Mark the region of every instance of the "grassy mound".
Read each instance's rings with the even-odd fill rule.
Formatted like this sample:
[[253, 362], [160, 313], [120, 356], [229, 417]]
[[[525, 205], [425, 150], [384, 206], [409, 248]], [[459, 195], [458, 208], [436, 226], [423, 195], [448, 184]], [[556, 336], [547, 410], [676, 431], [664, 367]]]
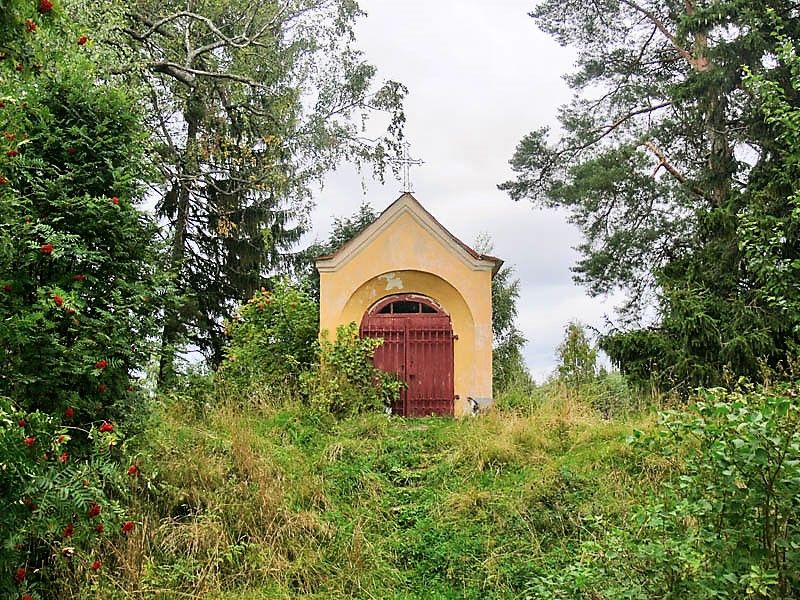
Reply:
[[194, 413], [173, 402], [159, 413], [144, 438], [139, 485], [141, 523], [123, 545], [114, 548], [117, 567], [107, 569], [94, 592], [102, 597], [226, 598], [445, 598], [536, 597], [535, 587], [613, 524], [621, 523], [660, 476], [659, 466], [636, 454], [624, 440], [634, 428], [649, 428], [650, 418], [642, 417], [610, 422], [582, 403], [555, 395], [524, 411], [495, 411], [479, 418], [403, 420], [376, 413], [338, 421], [297, 406], [252, 410], [222, 406]]

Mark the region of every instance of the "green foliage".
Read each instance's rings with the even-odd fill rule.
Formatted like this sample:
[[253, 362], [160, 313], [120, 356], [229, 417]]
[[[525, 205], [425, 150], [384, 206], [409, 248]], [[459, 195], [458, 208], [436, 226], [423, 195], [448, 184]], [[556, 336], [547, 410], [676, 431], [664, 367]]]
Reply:
[[[88, 581], [97, 580], [97, 569], [91, 568], [97, 559], [104, 564], [111, 558], [105, 553], [104, 540], [119, 536], [126, 509], [119, 502], [126, 497], [126, 474], [119, 463], [121, 432], [115, 427], [109, 432], [94, 426], [88, 433], [76, 428], [67, 417], [60, 419], [39, 411], [29, 412], [22, 410], [5, 397], [0, 397], [0, 495], [7, 500], [0, 515], [0, 595], [8, 598], [27, 592], [42, 598], [64, 597], [69, 586], [78, 589]], [[49, 582], [60, 579], [63, 585], [60, 592], [53, 592]], [[87, 435], [92, 445], [90, 450], [75, 442]]]
[[800, 463], [795, 459], [800, 453], [800, 413], [796, 404], [797, 387], [774, 390], [761, 389], [733, 392], [709, 389], [690, 411], [665, 413], [659, 436], [636, 435], [635, 446], [642, 453], [659, 456], [677, 466], [668, 484], [639, 511], [630, 528], [620, 528], [610, 537], [611, 551], [606, 550], [613, 568], [629, 574], [638, 573], [630, 588], [639, 590], [637, 597], [787, 598], [798, 596], [800, 581], [797, 575], [800, 562], [800, 534], [794, 516], [800, 508]]
[[[156, 331], [166, 284], [158, 269], [155, 223], [135, 207], [152, 172], [147, 163], [147, 146], [134, 89], [104, 78], [88, 39], [81, 37], [83, 21], [72, 22], [69, 2], [4, 2], [0, 30], [0, 133], [0, 338], [3, 350], [0, 356], [0, 493], [4, 500], [0, 556], [0, 592], [5, 597], [22, 589], [34, 590], [36, 598], [61, 596], [49, 585], [57, 578], [74, 590], [97, 578], [91, 567], [103, 538], [94, 528], [103, 520], [113, 533], [122, 513], [116, 503], [124, 487], [120, 455], [120, 423], [128, 431], [140, 425], [146, 399], [131, 384], [145, 367]], [[27, 574], [20, 586], [14, 584], [14, 569], [25, 566]], [[93, 501], [99, 505], [103, 517], [86, 515]]]
[[748, 70], [745, 82], [747, 88], [757, 95], [760, 102], [759, 108], [765, 124], [775, 138], [774, 153], [778, 155], [780, 168], [763, 168], [755, 172], [760, 184], [747, 205], [739, 214], [738, 233], [739, 243], [748, 270], [757, 284], [763, 302], [776, 312], [789, 342], [788, 352], [795, 355], [800, 353], [800, 231], [800, 193], [797, 183], [800, 179], [800, 112], [797, 99], [800, 94], [800, 58], [797, 53], [797, 44], [779, 32], [777, 37], [776, 57], [780, 64], [794, 75], [786, 87], [762, 75]]
[[384, 341], [379, 338], [360, 338], [356, 323], [338, 327], [335, 340], [331, 343], [325, 331], [319, 343], [319, 365], [303, 375], [303, 386], [311, 407], [341, 417], [350, 416], [373, 411], [385, 411], [399, 396], [400, 390], [404, 384], [393, 375], [375, 368], [371, 363], [375, 351]]
[[35, 76], [14, 69], [9, 61], [2, 61], [0, 128], [3, 132], [0, 171], [6, 183], [0, 187], [0, 280], [0, 334], [4, 347], [0, 391], [24, 408], [61, 416], [68, 406], [75, 411], [75, 425], [127, 415], [137, 395], [129, 389], [131, 373], [143, 369], [157, 325], [160, 297], [164, 290], [154, 251], [155, 224], [135, 208], [148, 170], [144, 153], [146, 147], [134, 98], [124, 87], [95, 79], [92, 62], [80, 53], [84, 50], [69, 37], [74, 49], [66, 50], [62, 36], [72, 33], [61, 20], [51, 33], [43, 22], [35, 31], [40, 47], [33, 52], [33, 60], [50, 49], [62, 62], [48, 64]]
[[597, 375], [597, 368], [596, 364], [597, 352], [589, 340], [586, 333], [584, 326], [577, 322], [570, 322], [565, 330], [564, 339], [557, 349], [558, 364], [556, 368], [558, 379], [572, 390], [580, 390], [582, 386], [593, 381]]
[[[225, 342], [223, 322], [230, 319], [235, 306], [269, 283], [270, 276], [288, 271], [294, 258], [291, 252], [307, 227], [312, 184], [345, 160], [371, 167], [381, 176], [390, 153], [397, 153], [402, 136], [404, 85], [389, 81], [376, 86], [376, 70], [356, 47], [354, 25], [362, 13], [354, 0], [283, 2], [276, 0], [200, 0], [187, 9], [184, 2], [145, 0], [128, 5], [126, 25], [118, 28], [116, 42], [128, 48], [127, 69], [145, 82], [152, 119], [150, 128], [159, 148], [153, 158], [166, 178], [156, 191], [157, 214], [166, 221], [171, 245], [171, 260], [181, 294], [178, 302], [168, 307], [160, 380], [172, 382], [174, 354], [187, 342], [201, 349], [213, 368], [222, 362]], [[373, 114], [387, 117], [384, 134], [368, 140], [361, 129]]]
[[[765, 6], [734, 0], [703, 4], [664, 0], [594, 3], [541, 0], [531, 13], [542, 30], [578, 50], [577, 71], [567, 78], [576, 95], [559, 113], [564, 134], [551, 141], [546, 127], [524, 136], [510, 162], [518, 177], [501, 185], [516, 200], [528, 197], [540, 206], [565, 208], [584, 236], [575, 278], [594, 295], [624, 289], [630, 298], [621, 314], [620, 327], [603, 347], [617, 366], [642, 383], [649, 383], [651, 370], [660, 384], [687, 392], [698, 385], [721, 385], [726, 369], [756, 379], [762, 358], [773, 368], [795, 352], [798, 342], [796, 314], [785, 302], [796, 295], [797, 228], [792, 197], [798, 182], [796, 147], [787, 131], [797, 127], [792, 115], [798, 103], [796, 67], [783, 51], [775, 62], [774, 30], [781, 30], [784, 44], [798, 42], [800, 32], [791, 1], [777, 0]], [[650, 319], [655, 305], [657, 324], [642, 329], [641, 322]], [[739, 159], [745, 147], [753, 151], [754, 160]]]
[[796, 598], [800, 589], [800, 533], [795, 517], [800, 507], [800, 413], [797, 403], [797, 385], [771, 389], [746, 387], [741, 391], [707, 390], [690, 409], [663, 413], [657, 432], [634, 432], [630, 439], [641, 479], [657, 471], [661, 485], [651, 488], [624, 522], [611, 523], [600, 520], [587, 526], [578, 545], [532, 579], [528, 591], [534, 598], [591, 598], [669, 599], [696, 598], [745, 599]]
[[219, 370], [220, 376], [232, 387], [242, 390], [255, 386], [277, 399], [284, 399], [298, 389], [300, 373], [312, 367], [316, 360], [314, 349], [318, 333], [318, 306], [309, 295], [281, 279], [272, 290], [263, 289], [250, 299], [227, 325], [229, 340], [225, 353], [225, 360]]

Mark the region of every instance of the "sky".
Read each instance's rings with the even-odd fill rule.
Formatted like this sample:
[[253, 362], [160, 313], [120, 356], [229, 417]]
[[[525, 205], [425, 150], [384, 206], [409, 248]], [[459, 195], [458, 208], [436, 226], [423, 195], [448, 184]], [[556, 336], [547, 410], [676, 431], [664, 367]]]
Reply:
[[[508, 162], [523, 135], [546, 124], [557, 130], [557, 108], [568, 101], [571, 94], [561, 76], [571, 71], [574, 55], [539, 30], [528, 14], [535, 0], [360, 0], [367, 14], [357, 29], [357, 38], [368, 60], [377, 67], [379, 80], [398, 80], [410, 88], [405, 107], [407, 122], [405, 132], [412, 156], [425, 162], [411, 171], [414, 196], [451, 232], [471, 246], [484, 231], [495, 244], [492, 253], [514, 268], [520, 283], [517, 325], [528, 341], [523, 354], [534, 378], [540, 383], [556, 366], [556, 349], [571, 319], [604, 330], [607, 315], [613, 316], [613, 299], [591, 298], [573, 282], [570, 268], [579, 257], [574, 248], [581, 240], [579, 231], [567, 222], [566, 213], [534, 208], [528, 201], [515, 202], [496, 185], [513, 177]], [[400, 195], [402, 184], [388, 175], [385, 186], [346, 166], [329, 175], [315, 197], [311, 237], [326, 239], [334, 218], [352, 215], [365, 200], [380, 212]]]

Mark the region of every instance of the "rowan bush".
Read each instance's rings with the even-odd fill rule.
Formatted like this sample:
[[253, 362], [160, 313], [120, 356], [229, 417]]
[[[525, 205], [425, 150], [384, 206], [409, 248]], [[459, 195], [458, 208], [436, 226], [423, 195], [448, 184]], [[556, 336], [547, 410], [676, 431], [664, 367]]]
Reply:
[[122, 431], [134, 429], [145, 404], [135, 377], [143, 372], [158, 325], [160, 299], [168, 289], [158, 267], [155, 223], [136, 208], [148, 176], [147, 143], [136, 98], [129, 87], [104, 77], [88, 48], [75, 43], [79, 32], [58, 3], [10, 1], [0, 16], [0, 42], [5, 60], [0, 60], [0, 348], [0, 492], [5, 506], [0, 518], [0, 596], [9, 597], [29, 593], [34, 597], [64, 597], [51, 585], [55, 577], [71, 579], [94, 575], [100, 536], [114, 533], [121, 509], [117, 507], [128, 463], [121, 463]]

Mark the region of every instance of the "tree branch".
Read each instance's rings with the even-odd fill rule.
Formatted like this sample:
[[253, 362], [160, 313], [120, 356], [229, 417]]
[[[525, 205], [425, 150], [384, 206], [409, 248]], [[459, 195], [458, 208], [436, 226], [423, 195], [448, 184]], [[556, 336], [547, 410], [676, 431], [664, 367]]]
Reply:
[[659, 164], [653, 172], [653, 176], [657, 175], [658, 170], [662, 167], [682, 185], [687, 188], [700, 197], [705, 198], [706, 194], [702, 189], [689, 183], [686, 177], [678, 171], [676, 167], [670, 163], [663, 152], [651, 141], [647, 141], [644, 145], [649, 150], [659, 159]]
[[[699, 71], [705, 71], [710, 67], [708, 59], [703, 56], [695, 56], [680, 44], [678, 39], [669, 31], [663, 21], [654, 13], [642, 6], [631, 0], [620, 0], [621, 3], [638, 12], [648, 19], [668, 40], [681, 57], [687, 61], [691, 66]], [[687, 11], [691, 10], [691, 6], [687, 6]]]

